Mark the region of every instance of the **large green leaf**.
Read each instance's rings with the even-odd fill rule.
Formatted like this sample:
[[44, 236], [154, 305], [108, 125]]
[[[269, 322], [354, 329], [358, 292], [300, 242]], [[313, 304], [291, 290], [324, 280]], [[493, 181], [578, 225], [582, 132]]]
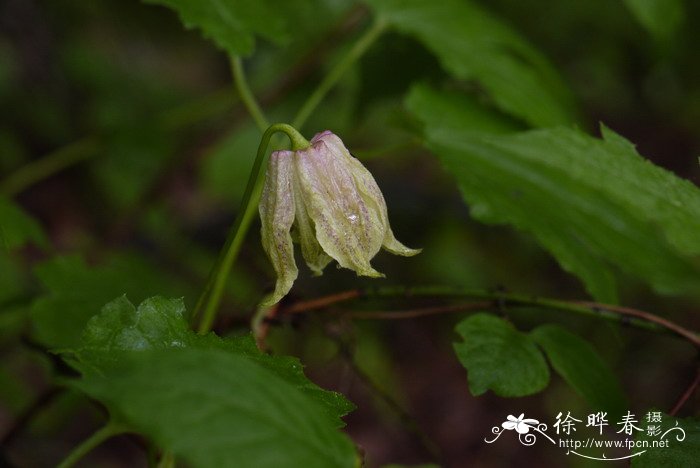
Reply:
[[656, 37], [663, 40], [668, 38], [676, 31], [683, 21], [684, 17], [684, 9], [682, 0], [624, 0], [624, 2], [640, 24], [643, 26]]
[[108, 304], [87, 325], [81, 346], [72, 351], [64, 350], [70, 362], [83, 373], [83, 379], [73, 382], [75, 386], [106, 405], [113, 416], [197, 467], [355, 466], [358, 457], [350, 440], [337, 429], [343, 424], [339, 418], [353, 407], [340, 395], [322, 390], [304, 377], [299, 361], [293, 358], [269, 356], [258, 352], [250, 337], [222, 339], [212, 334], [198, 335], [189, 329], [182, 300], [152, 297], [135, 308], [124, 296]]
[[531, 331], [530, 335], [545, 352], [552, 366], [564, 379], [568, 383], [588, 401], [595, 410], [604, 410], [615, 415], [621, 415], [626, 408], [626, 399], [616, 376], [605, 363], [592, 345], [578, 336], [557, 325], [542, 325]]
[[195, 28], [200, 29], [205, 36], [213, 41], [221, 48], [235, 55], [247, 55], [253, 51], [255, 42], [254, 35], [259, 35], [273, 42], [282, 43], [288, 39], [287, 25], [272, 1], [264, 0], [143, 0], [147, 3], [164, 5], [178, 12], [181, 19], [186, 28], [191, 29]]
[[75, 384], [78, 388], [107, 405], [114, 415], [196, 467], [355, 467], [357, 458], [352, 442], [331, 424], [319, 405], [296, 388], [263, 367], [242, 356], [219, 349], [185, 348], [136, 352], [123, 357], [118, 364], [105, 370], [103, 376], [91, 375]]
[[103, 266], [89, 268], [80, 257], [73, 256], [68, 257], [57, 257], [36, 267], [36, 274], [48, 292], [32, 303], [31, 314], [34, 338], [49, 348], [75, 347], [79, 344], [82, 331], [89, 319], [98, 313], [103, 305], [115, 297], [126, 294], [138, 301], [157, 293], [176, 295], [185, 295], [189, 290], [186, 286], [171, 278], [167, 273], [156, 268], [148, 262], [136, 256], [117, 256]]
[[[660, 434], [653, 436], [646, 431], [636, 433], [635, 441], [645, 441], [649, 446], [643, 454], [632, 459], [632, 467], [637, 468], [669, 468], [698, 466], [700, 458], [700, 420], [696, 418], [679, 419], [662, 413], [660, 423], [652, 423], [661, 429]], [[666, 446], [654, 447], [652, 442], [661, 440], [668, 441]], [[645, 429], [649, 424], [644, 425]]]
[[186, 319], [184, 302], [180, 299], [167, 299], [160, 297], [153, 297], [145, 300], [136, 309], [125, 295], [105, 305], [99, 314], [89, 320], [82, 335], [81, 346], [70, 350], [63, 350], [67, 355], [71, 355], [73, 364], [84, 373], [98, 371], [119, 361], [124, 351], [151, 349], [182, 348], [223, 349], [246, 357], [273, 372], [308, 395], [323, 406], [335, 425], [342, 425], [340, 418], [352, 410], [354, 406], [338, 393], [325, 391], [311, 382], [304, 376], [301, 365], [297, 359], [292, 357], [273, 357], [259, 352], [251, 336], [244, 336], [233, 339], [222, 339], [211, 333], [207, 335], [198, 335], [191, 330]]
[[489, 314], [480, 313], [463, 320], [456, 327], [456, 331], [465, 341], [453, 343], [458, 358], [468, 372], [469, 386], [472, 394], [478, 396], [490, 389], [499, 396], [508, 397], [518, 397], [536, 393], [545, 388], [549, 381], [549, 369], [542, 354], [531, 337], [515, 329], [513, 325], [504, 320]]
[[697, 293], [700, 283], [700, 271], [697, 260], [700, 250], [700, 192], [696, 186], [643, 159], [630, 142], [604, 127], [602, 140], [573, 129], [557, 128], [499, 135], [470, 132], [471, 112], [460, 113], [457, 100], [452, 110], [454, 121], [447, 126], [443, 120], [445, 102], [433, 99], [418, 87], [407, 101], [408, 108], [424, 123], [427, 147], [439, 156], [447, 170], [455, 177], [473, 216], [486, 223], [509, 224], [534, 235], [541, 245], [553, 254], [564, 269], [578, 276], [593, 296], [600, 300], [613, 302], [617, 299], [614, 272], [622, 271], [649, 283], [660, 293]]
[[41, 245], [46, 245], [46, 238], [38, 223], [13, 202], [5, 197], [0, 195], [0, 248], [6, 250], [17, 248], [31, 242]]
[[398, 30], [416, 37], [438, 57], [446, 70], [459, 79], [477, 80], [488, 92], [499, 107], [535, 126], [549, 126], [574, 121], [571, 95], [556, 72], [540, 53], [506, 25], [473, 2], [465, 0], [426, 1], [422, 0], [366, 0], [377, 12]]

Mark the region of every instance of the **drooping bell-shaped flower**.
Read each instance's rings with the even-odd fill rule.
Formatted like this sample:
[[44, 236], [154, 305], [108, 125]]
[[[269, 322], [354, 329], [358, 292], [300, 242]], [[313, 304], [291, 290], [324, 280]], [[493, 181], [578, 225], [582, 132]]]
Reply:
[[392, 253], [405, 256], [417, 255], [421, 250], [408, 248], [396, 240], [389, 224], [386, 203], [373, 177], [365, 167], [351, 155], [339, 137], [328, 130], [314, 136], [308, 148], [295, 151], [276, 151], [271, 154], [259, 209], [262, 223], [262, 244], [277, 274], [276, 290], [262, 302], [264, 307], [275, 304], [288, 293], [298, 274], [293, 251], [293, 239], [300, 243], [302, 255], [309, 268], [317, 275], [334, 259], [341, 266], [355, 271], [358, 275], [374, 277], [384, 276], [371, 266], [370, 261], [382, 247]]

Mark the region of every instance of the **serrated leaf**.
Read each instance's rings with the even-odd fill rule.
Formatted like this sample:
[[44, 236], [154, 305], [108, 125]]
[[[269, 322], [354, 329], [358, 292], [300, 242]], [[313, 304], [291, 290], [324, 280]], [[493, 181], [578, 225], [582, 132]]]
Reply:
[[490, 390], [501, 397], [518, 397], [536, 393], [544, 389], [549, 381], [549, 369], [541, 352], [529, 336], [516, 330], [509, 322], [489, 314], [479, 313], [463, 320], [454, 328], [464, 341], [454, 343], [454, 349], [462, 365], [467, 369], [470, 390], [473, 395], [478, 396]]
[[[573, 129], [558, 128], [499, 135], [476, 134], [466, 128], [471, 116], [460, 117], [457, 103], [454, 111], [455, 122], [446, 127], [442, 118], [444, 104], [428, 98], [408, 100], [408, 108], [424, 123], [427, 145], [441, 160], [446, 168], [456, 179], [473, 217], [489, 224], [510, 224], [533, 235], [543, 247], [552, 253], [563, 268], [579, 277], [593, 296], [601, 301], [614, 302], [617, 297], [614, 273], [621, 271], [646, 282], [662, 293], [694, 294], [700, 286], [700, 269], [696, 260], [700, 253], [700, 192], [696, 186], [643, 159], [630, 142], [604, 127], [602, 140]], [[463, 130], [458, 129], [459, 121], [466, 125]]]
[[298, 389], [270, 371], [243, 356], [220, 349], [170, 348], [126, 353], [118, 363], [104, 370], [103, 376], [91, 375], [73, 385], [107, 405], [113, 414], [153, 440], [160, 446], [183, 458], [194, 467], [324, 467], [354, 467], [358, 461], [352, 442], [332, 425], [321, 407]]
[[84, 376], [73, 385], [106, 405], [113, 416], [197, 467], [355, 466], [357, 459], [353, 443], [337, 429], [343, 424], [340, 418], [353, 407], [342, 395], [322, 390], [304, 376], [299, 361], [293, 358], [268, 356], [257, 350], [250, 336], [224, 340], [213, 334], [199, 335], [189, 329], [182, 300], [156, 297], [145, 300], [137, 309], [123, 296], [106, 305], [100, 314], [90, 319], [83, 335], [82, 346], [72, 350], [63, 350], [64, 355]]
[[213, 41], [217, 46], [233, 55], [248, 55], [254, 50], [255, 36], [258, 35], [277, 44], [284, 44], [289, 38], [289, 31], [285, 16], [284, 5], [268, 0], [144, 0], [145, 3], [164, 5], [176, 11], [187, 29], [200, 29], [205, 37]]
[[618, 379], [589, 342], [559, 326], [550, 324], [540, 326], [530, 332], [530, 335], [544, 351], [553, 368], [582, 396], [586, 399], [595, 410], [603, 410], [616, 415], [620, 415], [624, 412], [627, 403]]
[[335, 425], [342, 426], [341, 418], [355, 407], [340, 394], [323, 390], [305, 377], [301, 363], [296, 358], [284, 356], [272, 356], [259, 352], [251, 336], [222, 339], [212, 333], [201, 335], [194, 333], [187, 322], [184, 302], [180, 299], [166, 299], [162, 297], [153, 297], [145, 300], [136, 308], [124, 295], [105, 305], [100, 312], [89, 320], [82, 335], [81, 346], [63, 351], [73, 365], [85, 374], [98, 373], [122, 359], [124, 352], [152, 349], [174, 349], [181, 348], [222, 349], [245, 357], [260, 366], [272, 372], [317, 402]]
[[47, 241], [43, 232], [38, 223], [17, 205], [6, 197], [0, 195], [0, 246], [2, 249], [9, 250], [20, 247], [32, 242], [44, 247]]
[[416, 37], [439, 58], [444, 68], [455, 77], [466, 80], [477, 80], [488, 92], [498, 107], [534, 126], [548, 126], [574, 122], [571, 94], [545, 57], [505, 24], [473, 2], [462, 0], [442, 0], [436, 3], [420, 0], [366, 0], [379, 14], [398, 30]]
[[[649, 435], [647, 431], [636, 433], [635, 441], [646, 441], [651, 446], [641, 455], [633, 458], [631, 465], [635, 468], [669, 468], [697, 466], [700, 459], [700, 418], [690, 418], [682, 419], [662, 414], [662, 422], [654, 424], [661, 428], [661, 433], [655, 436]], [[664, 440], [668, 441], [668, 446], [662, 447], [653, 447], [653, 441]], [[682, 430], [675, 429], [677, 427]]]
[[50, 348], [65, 348], [78, 346], [84, 327], [90, 318], [100, 312], [103, 305], [114, 298], [126, 294], [135, 299], [140, 300], [157, 293], [177, 295], [186, 295], [189, 291], [188, 287], [173, 279], [165, 272], [159, 270], [148, 262], [135, 256], [116, 256], [103, 266], [90, 268], [78, 256], [57, 257], [38, 266], [35, 273], [48, 292], [32, 303], [31, 314], [34, 339]]
[[627, 7], [640, 24], [658, 39], [664, 40], [669, 38], [676, 31], [683, 21], [685, 15], [682, 0], [623, 0]]

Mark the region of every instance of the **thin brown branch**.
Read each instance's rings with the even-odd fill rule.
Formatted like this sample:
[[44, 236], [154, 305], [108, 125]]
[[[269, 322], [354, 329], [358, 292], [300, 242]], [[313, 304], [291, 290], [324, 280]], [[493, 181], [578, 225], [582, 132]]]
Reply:
[[685, 338], [696, 346], [700, 348], [700, 338], [697, 334], [682, 327], [671, 321], [647, 312], [628, 307], [591, 302], [581, 301], [577, 301], [574, 303], [592, 308], [599, 308], [618, 313], [627, 316], [636, 317], [649, 322], [657, 324]]
[[691, 397], [700, 385], [700, 369], [698, 369], [694, 379], [685, 391], [678, 400], [669, 414], [672, 416], [678, 415], [677, 414]]
[[291, 305], [280, 310], [280, 314], [294, 314], [303, 313], [314, 310], [326, 308], [331, 305], [356, 299], [362, 296], [362, 292], [356, 289], [314, 299], [303, 301], [299, 301]]
[[494, 304], [492, 301], [479, 302], [466, 304], [459, 304], [421, 308], [399, 311], [363, 311], [346, 313], [344, 316], [354, 319], [368, 319], [391, 320], [415, 318], [437, 315], [448, 313], [481, 310], [487, 310], [493, 308]]
[[[413, 288], [395, 287], [362, 290], [358, 289], [350, 290], [309, 300], [296, 302], [279, 310], [279, 315], [304, 313], [360, 298], [394, 298], [427, 297], [480, 300], [476, 307], [483, 306], [485, 300], [509, 307], [534, 307], [596, 317], [656, 332], [670, 332], [684, 338], [696, 347], [700, 349], [700, 335], [669, 320], [648, 312], [628, 307], [585, 301], [571, 301], [543, 298], [509, 293], [439, 287], [419, 287]], [[352, 318], [383, 318], [390, 319], [444, 313], [465, 309], [464, 303], [453, 310], [442, 307], [435, 311], [424, 310], [420, 311], [407, 311], [412, 315], [403, 315], [407, 312], [353, 313]]]

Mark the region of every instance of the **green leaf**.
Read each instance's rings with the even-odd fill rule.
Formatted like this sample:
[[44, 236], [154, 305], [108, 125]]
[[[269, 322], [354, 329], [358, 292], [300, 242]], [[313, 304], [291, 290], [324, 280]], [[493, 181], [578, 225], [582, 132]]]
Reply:
[[465, 341], [454, 343], [454, 349], [462, 365], [467, 369], [470, 390], [473, 395], [478, 396], [490, 389], [497, 395], [505, 397], [518, 397], [536, 393], [544, 389], [549, 381], [549, 369], [542, 354], [531, 337], [515, 329], [509, 322], [489, 314], [481, 313], [464, 319], [456, 327], [456, 331]]
[[0, 196], [0, 246], [4, 249], [9, 250], [20, 247], [32, 242], [42, 246], [46, 245], [47, 241], [43, 232], [38, 223], [13, 202], [4, 196]]
[[92, 316], [97, 314], [105, 303], [125, 293], [136, 300], [141, 300], [156, 293], [180, 295], [190, 291], [188, 287], [173, 279], [146, 261], [136, 256], [123, 256], [115, 257], [103, 266], [89, 269], [81, 258], [73, 256], [55, 258], [38, 266], [35, 273], [48, 292], [33, 302], [31, 312], [34, 338], [39, 342], [50, 348], [64, 348], [77, 346], [80, 342], [81, 333], [87, 322]]
[[255, 43], [255, 36], [258, 35], [278, 45], [285, 44], [289, 39], [289, 25], [285, 19], [286, 8], [283, 2], [276, 3], [270, 0], [143, 0], [147, 3], [164, 5], [178, 12], [181, 20], [187, 29], [200, 29], [205, 37], [212, 40], [217, 46], [233, 55], [248, 55], [253, 52]]
[[250, 337], [222, 339], [213, 334], [198, 335], [189, 329], [182, 300], [151, 297], [136, 308], [123, 296], [106, 305], [100, 314], [92, 318], [85, 329], [82, 346], [72, 351], [64, 350], [70, 362], [83, 373], [83, 379], [72, 384], [106, 405], [111, 415], [197, 467], [355, 466], [357, 458], [352, 442], [337, 429], [343, 424], [339, 418], [353, 406], [340, 395], [322, 390], [304, 376], [299, 361], [293, 358], [268, 356], [258, 351]]
[[[662, 413], [662, 422], [654, 424], [661, 427], [661, 434], [654, 436], [650, 436], [647, 431], [636, 433], [635, 441], [648, 441], [650, 447], [646, 449], [645, 454], [632, 458], [632, 467], [637, 468], [668, 468], [697, 466], [700, 458], [700, 419], [694, 418], [680, 419]], [[668, 447], [652, 447], [652, 441], [668, 440]], [[673, 429], [678, 426], [681, 430]]]
[[165, 134], [162, 129], [154, 125], [149, 125], [139, 118], [135, 118], [132, 122], [113, 129], [108, 138], [102, 156], [90, 164], [99, 190], [117, 209], [122, 210], [137, 205], [141, 199], [154, 185], [166, 170], [167, 163], [172, 160], [174, 136]]
[[552, 366], [564, 379], [571, 386], [597, 410], [603, 410], [616, 415], [621, 415], [627, 406], [627, 402], [617, 377], [606, 364], [592, 345], [578, 336], [557, 325], [542, 325], [531, 331], [530, 335], [545, 352]]
[[683, 4], [681, 0], [623, 0], [627, 7], [640, 24], [658, 39], [665, 40], [674, 34], [682, 23], [685, 15]]
[[503, 134], [525, 129], [511, 119], [487, 108], [468, 95], [454, 91], [439, 91], [426, 84], [417, 84], [412, 87], [405, 100], [406, 106], [420, 116], [419, 109], [426, 109], [430, 114], [431, 119], [429, 125], [441, 128], [446, 131]]
[[446, 71], [459, 79], [476, 80], [486, 89], [498, 107], [534, 126], [549, 126], [574, 122], [572, 99], [571, 94], [545, 57], [505, 24], [473, 2], [461, 0], [444, 0], [431, 2], [422, 0], [366, 0], [377, 12], [399, 31], [414, 36], [438, 57]]
[[64, 354], [72, 356], [71, 363], [85, 374], [97, 372], [119, 361], [125, 351], [152, 349], [182, 348], [223, 349], [245, 357], [270, 371], [297, 388], [321, 405], [333, 423], [340, 427], [344, 423], [339, 419], [355, 407], [340, 394], [326, 391], [309, 381], [303, 373], [302, 366], [296, 358], [265, 355], [257, 349], [251, 335], [224, 340], [214, 334], [200, 335], [193, 332], [187, 323], [184, 302], [180, 299], [167, 299], [160, 297], [153, 297], [145, 300], [136, 308], [124, 295], [105, 305], [99, 314], [89, 320], [82, 335], [81, 346], [73, 349], [63, 349]]
[[194, 467], [217, 467], [226, 466], [249, 467], [356, 467], [357, 459], [352, 442], [329, 422], [321, 407], [296, 388], [263, 367], [242, 356], [218, 349], [185, 348], [141, 351], [124, 356], [117, 365], [105, 370], [104, 376], [89, 376], [75, 384], [78, 388], [107, 405], [115, 415], [151, 438], [160, 446], [182, 457]]
[[696, 260], [700, 252], [700, 192], [696, 186], [643, 159], [626, 139], [603, 127], [603, 139], [594, 138], [574, 129], [558, 128], [500, 135], [476, 134], [467, 128], [473, 120], [470, 112], [461, 113], [458, 101], [452, 110], [455, 121], [447, 125], [443, 122], [446, 103], [424, 94], [423, 99], [408, 99], [408, 107], [424, 124], [427, 145], [441, 160], [448, 171], [455, 177], [474, 218], [490, 224], [510, 224], [533, 235], [543, 247], [552, 253], [564, 269], [579, 277], [593, 296], [601, 301], [614, 302], [617, 297], [615, 273], [620, 271], [651, 284], [658, 292], [674, 294], [696, 294], [700, 285], [700, 270]]

